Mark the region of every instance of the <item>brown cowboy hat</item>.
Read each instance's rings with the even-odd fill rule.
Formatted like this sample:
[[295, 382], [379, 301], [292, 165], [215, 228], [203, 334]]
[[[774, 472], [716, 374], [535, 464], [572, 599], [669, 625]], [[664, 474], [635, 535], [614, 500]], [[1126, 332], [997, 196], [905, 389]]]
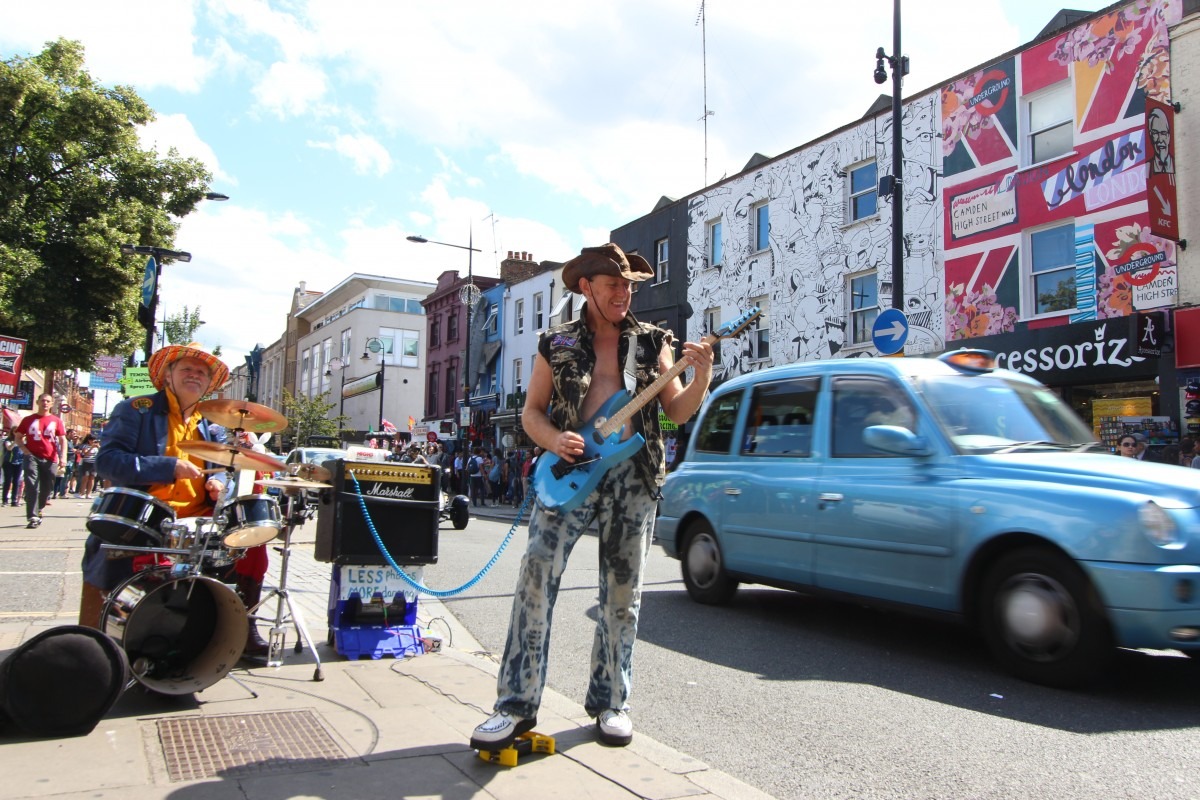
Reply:
[[601, 246], [583, 248], [580, 255], [575, 257], [564, 264], [562, 273], [564, 286], [569, 291], [581, 293], [578, 287], [580, 278], [590, 278], [596, 275], [608, 275], [624, 278], [631, 281], [641, 281], [652, 277], [654, 273], [649, 263], [638, 254], [625, 254], [620, 247], [612, 242]]
[[229, 369], [221, 360], [204, 349], [201, 344], [193, 342], [186, 345], [170, 345], [160, 349], [151, 356], [148, 365], [151, 381], [156, 389], [163, 390], [166, 384], [167, 368], [173, 363], [185, 357], [195, 358], [205, 363], [210, 372], [211, 380], [205, 394], [223, 385], [229, 379]]

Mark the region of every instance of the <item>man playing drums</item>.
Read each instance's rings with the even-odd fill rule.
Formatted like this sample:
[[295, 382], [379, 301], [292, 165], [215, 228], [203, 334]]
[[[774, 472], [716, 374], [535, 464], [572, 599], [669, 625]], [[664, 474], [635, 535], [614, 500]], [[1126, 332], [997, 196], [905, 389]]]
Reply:
[[[195, 342], [186, 346], [170, 345], [155, 352], [148, 361], [149, 374], [157, 393], [126, 399], [115, 407], [104, 430], [96, 462], [97, 476], [110, 480], [113, 486], [140, 490], [169, 505], [177, 519], [210, 516], [225, 487], [225, 476], [219, 473], [207, 475], [202, 471], [203, 459], [185, 453], [178, 445], [191, 440], [226, 441], [226, 430], [203, 419], [196, 406], [205, 395], [224, 384], [230, 375], [227, 366]], [[135, 573], [133, 557], [110, 558], [97, 535], [88, 536], [84, 556], [80, 624], [97, 628], [106, 595]], [[256, 559], [241, 570], [249, 569], [256, 574], [237, 575], [238, 592], [248, 609], [257, 603], [267, 565]], [[251, 621], [245, 655], [265, 656], [268, 648]]]

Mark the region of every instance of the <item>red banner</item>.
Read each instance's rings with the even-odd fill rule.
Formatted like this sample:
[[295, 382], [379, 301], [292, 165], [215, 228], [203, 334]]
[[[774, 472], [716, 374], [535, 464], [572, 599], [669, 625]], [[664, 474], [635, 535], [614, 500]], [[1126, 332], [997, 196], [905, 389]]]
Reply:
[[1174, 110], [1171, 105], [1146, 99], [1146, 139], [1148, 148], [1147, 167], [1147, 196], [1151, 230], [1155, 235], [1177, 241], [1179, 240], [1177, 195], [1176, 190], [1174, 135]]
[[23, 358], [27, 344], [26, 340], [0, 335], [0, 399], [14, 398], [18, 392], [18, 385], [23, 366]]

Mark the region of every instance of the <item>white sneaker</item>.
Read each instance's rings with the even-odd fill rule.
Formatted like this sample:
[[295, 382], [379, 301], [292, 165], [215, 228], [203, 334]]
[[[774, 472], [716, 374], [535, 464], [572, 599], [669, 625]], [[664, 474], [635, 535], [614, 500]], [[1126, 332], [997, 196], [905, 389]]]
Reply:
[[633, 727], [632, 722], [627, 713], [621, 710], [608, 709], [600, 713], [596, 720], [600, 743], [611, 746], [624, 746], [629, 744], [633, 737]]
[[508, 747], [519, 735], [532, 729], [537, 723], [536, 718], [526, 719], [513, 715], [506, 711], [498, 711], [481, 724], [475, 729], [470, 741], [470, 746], [477, 750], [499, 750]]

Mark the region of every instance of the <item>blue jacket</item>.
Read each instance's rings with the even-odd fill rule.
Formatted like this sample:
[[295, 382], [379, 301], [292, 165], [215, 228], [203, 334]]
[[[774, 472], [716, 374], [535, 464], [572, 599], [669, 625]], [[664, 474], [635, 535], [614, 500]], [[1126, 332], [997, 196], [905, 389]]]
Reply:
[[[175, 482], [175, 457], [162, 455], [166, 447], [169, 408], [165, 390], [155, 394], [127, 399], [118, 404], [112, 412], [102, 434], [100, 449], [96, 459], [97, 475], [112, 481], [114, 485], [145, 490], [153, 484], [170, 484]], [[228, 437], [223, 427], [201, 420], [200, 432], [203, 439], [224, 443]], [[218, 479], [224, 480], [224, 476], [217, 474]]]

